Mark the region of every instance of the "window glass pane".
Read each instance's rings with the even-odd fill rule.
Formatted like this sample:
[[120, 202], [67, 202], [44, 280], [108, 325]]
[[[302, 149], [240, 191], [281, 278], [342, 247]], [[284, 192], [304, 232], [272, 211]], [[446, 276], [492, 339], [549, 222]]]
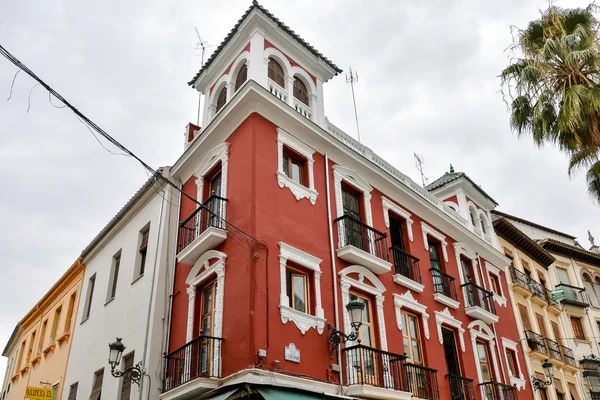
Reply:
[[203, 307], [203, 314], [209, 313], [212, 309], [212, 286], [204, 290]]
[[210, 336], [211, 334], [211, 317], [210, 315], [205, 317], [202, 320], [202, 330], [201, 334], [204, 335]]
[[371, 327], [367, 325], [361, 325], [361, 344], [366, 346], [370, 346], [372, 345], [371, 340]]
[[292, 180], [293, 180], [298, 183], [301, 183], [301, 165], [297, 162], [293, 160], [292, 163], [292, 177], [291, 175]]
[[305, 286], [305, 277], [300, 275], [293, 275], [293, 288], [294, 292], [293, 295], [294, 299], [293, 304], [294, 302], [294, 308], [298, 311], [306, 312]]
[[570, 283], [567, 270], [560, 268], [556, 268], [557, 274], [560, 282], [564, 284], [568, 284]]
[[486, 351], [485, 346], [483, 343], [479, 343], [478, 341], [477, 346], [478, 354], [480, 362], [487, 363], [487, 355]]
[[421, 362], [420, 353], [419, 342], [417, 341], [412, 341], [412, 352], [413, 360], [416, 362]]
[[411, 338], [418, 338], [417, 323], [416, 318], [413, 316], [408, 316], [409, 322], [410, 334]]
[[409, 358], [410, 356], [410, 354], [409, 341], [407, 337], [404, 337], [403, 341], [404, 343], [404, 352]]
[[290, 177], [289, 164], [289, 156], [285, 154], [283, 154], [283, 170], [286, 176]]

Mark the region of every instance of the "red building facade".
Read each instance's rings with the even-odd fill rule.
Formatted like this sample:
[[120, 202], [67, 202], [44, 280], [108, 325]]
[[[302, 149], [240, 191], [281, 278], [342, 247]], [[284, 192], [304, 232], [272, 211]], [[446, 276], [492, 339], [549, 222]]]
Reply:
[[[510, 261], [501, 254], [488, 215], [496, 203], [464, 174], [451, 172], [424, 189], [329, 122], [324, 115], [323, 84], [341, 71], [255, 1], [190, 84], [205, 95], [202, 129], [190, 124], [186, 133], [186, 151], [170, 171], [186, 193], [204, 206], [182, 195], [177, 222], [177, 259], [162, 399], [209, 398], [323, 398], [327, 397], [393, 399], [533, 399], [531, 387], [524, 378], [525, 368], [504, 272]], [[359, 336], [336, 347], [329, 344], [335, 330]], [[354, 321], [346, 307], [352, 301], [363, 305], [361, 321]]]

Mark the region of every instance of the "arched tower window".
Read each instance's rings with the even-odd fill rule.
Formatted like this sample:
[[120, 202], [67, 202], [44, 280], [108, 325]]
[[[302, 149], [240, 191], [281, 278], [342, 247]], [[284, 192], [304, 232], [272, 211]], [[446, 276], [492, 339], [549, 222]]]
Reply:
[[216, 112], [220, 111], [221, 108], [225, 105], [227, 98], [227, 88], [225, 87], [223, 87], [220, 92], [217, 100], [216, 107]]
[[294, 78], [293, 89], [293, 93], [294, 97], [303, 103], [308, 106], [309, 105], [309, 101], [308, 92], [306, 85], [302, 82], [302, 80], [297, 77]]
[[585, 274], [582, 275], [584, 287], [590, 299], [592, 306], [598, 308], [600, 307], [600, 303], [593, 284], [591, 279], [589, 275]]
[[285, 87], [285, 75], [281, 66], [276, 60], [270, 57], [268, 67], [268, 78], [276, 83], [283, 88]]
[[235, 86], [235, 91], [237, 91], [243, 84], [247, 79], [247, 73], [248, 69], [247, 68], [247, 64], [244, 64], [240, 69], [238, 72], [236, 79]]

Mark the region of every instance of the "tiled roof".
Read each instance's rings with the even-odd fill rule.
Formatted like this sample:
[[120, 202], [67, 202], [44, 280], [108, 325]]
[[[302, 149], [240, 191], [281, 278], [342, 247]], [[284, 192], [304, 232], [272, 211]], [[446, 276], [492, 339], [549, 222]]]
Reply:
[[336, 75], [343, 71], [335, 65], [335, 64], [298, 35], [290, 28], [277, 18], [270, 12], [258, 3], [257, 0], [253, 0], [252, 4], [239, 20], [201, 68], [191, 81], [187, 82], [189, 86], [193, 86], [196, 81], [205, 70], [208, 69], [220, 53], [234, 36], [243, 22], [254, 9], [258, 9], [264, 14], [277, 24], [277, 26], [292, 37], [313, 54], [325, 62], [336, 71]]
[[436, 180], [425, 187], [425, 190], [432, 191], [460, 178], [465, 178], [469, 182], [485, 197], [490, 200], [496, 205], [499, 204], [490, 196], [478, 185], [472, 180], [463, 172], [447, 172]]
[[576, 239], [576, 237], [541, 225], [506, 213], [496, 210], [492, 210], [491, 213], [525, 224], [548, 232], [562, 236], [569, 239]]
[[7, 353], [12, 343], [16, 338], [18, 332], [20, 328], [20, 326], [21, 325], [17, 324], [14, 329], [2, 353], [3, 356], [5, 357], [9, 357], [10, 354]]
[[556, 259], [536, 242], [516, 227], [507, 219], [498, 215], [493, 215], [493, 225], [498, 235], [509, 241], [521, 249], [530, 256], [538, 261], [542, 265], [546, 267], [550, 266]]
[[81, 253], [81, 257], [85, 258], [95, 245], [97, 245], [102, 239], [117, 223], [135, 204], [154, 184], [158, 179], [158, 175], [162, 173], [164, 169], [169, 167], [160, 167], [153, 176], [148, 179], [145, 183], [130, 199], [87, 246]]
[[595, 253], [588, 250], [553, 239], [547, 237], [546, 239], [538, 240], [538, 244], [546, 250], [561, 254], [580, 261], [597, 266], [600, 266], [600, 254]]

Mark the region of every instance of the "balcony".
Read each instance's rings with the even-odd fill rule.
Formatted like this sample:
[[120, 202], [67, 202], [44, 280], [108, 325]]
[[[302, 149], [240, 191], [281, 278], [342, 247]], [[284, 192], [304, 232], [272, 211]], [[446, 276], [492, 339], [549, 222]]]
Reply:
[[490, 381], [485, 383], [479, 384], [480, 389], [482, 394], [482, 400], [518, 400], [517, 389], [516, 387], [511, 386], [497, 382]]
[[469, 379], [458, 375], [449, 374], [445, 376], [447, 377], [449, 384], [451, 397], [450, 400], [476, 400], [474, 388], [473, 383], [473, 379]]
[[560, 284], [555, 287], [555, 292], [562, 289], [563, 293], [563, 297], [560, 301], [563, 305], [567, 306], [572, 306], [581, 308], [585, 308], [589, 307], [589, 302], [584, 288], [580, 288], [578, 287], [565, 284]]
[[312, 120], [313, 114], [311, 108], [302, 102], [295, 98], [293, 100], [293, 105], [295, 110], [302, 115], [308, 119]]
[[392, 264], [388, 261], [387, 248], [386, 242], [387, 234], [380, 232], [356, 219], [349, 215], [345, 215], [333, 221], [337, 224], [339, 239], [337, 253], [338, 257], [353, 264], [358, 264], [367, 268], [376, 274], [382, 274], [391, 271]]
[[544, 286], [540, 283], [531, 279], [530, 280], [530, 288], [533, 295], [532, 300], [534, 302], [542, 306], [546, 305], [548, 301], [546, 294], [546, 290]]
[[513, 288], [516, 292], [520, 292], [527, 297], [529, 297], [531, 290], [529, 284], [529, 277], [525, 274], [517, 269], [511, 265], [510, 270], [511, 279], [513, 283]]
[[560, 349], [560, 345], [555, 341], [548, 338], [544, 338], [546, 348], [549, 356], [555, 360], [562, 362], [563, 360]]
[[224, 214], [226, 204], [228, 200], [215, 195], [213, 195], [206, 200], [201, 207], [197, 209], [179, 225], [177, 258], [179, 262], [186, 264], [193, 265], [203, 253], [214, 248], [224, 241], [227, 237], [227, 227], [225, 221], [222, 217]]
[[393, 277], [394, 282], [420, 293], [424, 290], [424, 286], [422, 282], [419, 263], [419, 259], [395, 245], [390, 248], [390, 253], [392, 254], [395, 273]]
[[577, 369], [577, 362], [575, 358], [574, 359], [573, 351], [569, 348], [565, 346], [559, 345], [559, 349], [562, 357], [562, 359], [566, 364], [567, 365]]
[[457, 299], [457, 295], [455, 285], [455, 278], [435, 268], [430, 269], [433, 277], [434, 289], [434, 298], [435, 300], [452, 308], [457, 309], [460, 304]]
[[209, 336], [199, 336], [185, 345], [165, 356], [165, 376], [163, 384], [164, 392], [169, 391], [177, 388], [181, 395], [188, 397], [196, 396], [202, 393], [215, 388], [218, 386], [218, 380], [221, 376], [222, 369], [221, 362], [221, 352], [223, 339]]
[[559, 316], [562, 312], [562, 308], [558, 301], [557, 301], [553, 299], [551, 291], [547, 289], [545, 289], [546, 297], [548, 305], [548, 311], [552, 312], [553, 314]]
[[472, 282], [462, 285], [463, 293], [465, 300], [465, 313], [475, 319], [479, 319], [487, 323], [494, 323], [498, 322], [499, 318], [496, 314], [493, 292], [488, 291]]
[[432, 400], [439, 400], [440, 398], [437, 380], [437, 370], [414, 364], [406, 363], [405, 365], [409, 391], [413, 394], [413, 398]]
[[524, 332], [527, 340], [528, 345], [532, 352], [538, 353], [538, 357], [545, 358], [549, 355], [546, 346], [543, 336], [529, 330]]

